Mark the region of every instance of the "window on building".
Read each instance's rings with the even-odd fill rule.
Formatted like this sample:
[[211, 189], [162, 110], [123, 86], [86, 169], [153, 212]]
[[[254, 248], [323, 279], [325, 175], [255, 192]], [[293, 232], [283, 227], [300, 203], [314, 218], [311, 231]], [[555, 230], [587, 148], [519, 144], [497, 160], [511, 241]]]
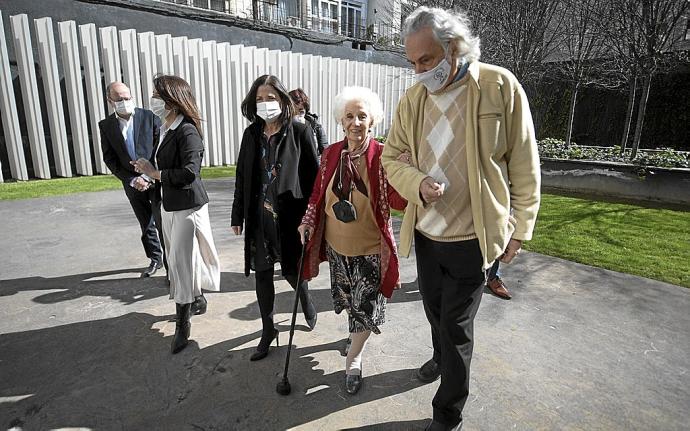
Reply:
[[690, 17], [688, 17], [686, 21], [685, 38], [685, 40], [690, 40]]
[[338, 2], [331, 0], [312, 0], [310, 17], [312, 30], [328, 33], [338, 33]]
[[191, 6], [204, 9], [226, 12], [228, 11], [228, 0], [159, 0], [161, 1], [171, 3], [184, 5]]
[[364, 38], [365, 23], [362, 19], [362, 5], [360, 2], [350, 1], [342, 1], [341, 6], [341, 19], [340, 26], [341, 34], [349, 37], [360, 38]]

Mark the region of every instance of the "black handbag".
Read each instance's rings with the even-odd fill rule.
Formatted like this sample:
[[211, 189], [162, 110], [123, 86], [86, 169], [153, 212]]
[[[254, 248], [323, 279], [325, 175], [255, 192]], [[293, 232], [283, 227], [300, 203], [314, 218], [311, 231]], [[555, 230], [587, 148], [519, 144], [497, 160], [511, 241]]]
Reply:
[[353, 204], [349, 200], [341, 199], [333, 205], [332, 208], [337, 219], [344, 223], [348, 223], [354, 221], [357, 217], [356, 210]]

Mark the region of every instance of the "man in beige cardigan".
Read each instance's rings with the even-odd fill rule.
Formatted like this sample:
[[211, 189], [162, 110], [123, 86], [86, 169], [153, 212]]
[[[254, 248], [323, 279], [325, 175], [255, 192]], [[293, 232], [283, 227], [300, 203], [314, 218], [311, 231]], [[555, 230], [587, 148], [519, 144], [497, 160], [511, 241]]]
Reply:
[[468, 20], [464, 15], [433, 8], [420, 7], [406, 19], [403, 32], [407, 57], [415, 68], [418, 83], [409, 89], [399, 102], [382, 158], [390, 183], [408, 202], [400, 234], [400, 255], [409, 256], [414, 236], [419, 286], [426, 314], [431, 326], [434, 356], [417, 371], [419, 379], [428, 383], [441, 376], [441, 382], [432, 403], [434, 417], [427, 430], [450, 430], [462, 427], [462, 410], [469, 394], [469, 371], [473, 345], [473, 321], [480, 302], [485, 272], [497, 258], [507, 264], [520, 252], [522, 242], [531, 238], [539, 206], [540, 170], [532, 119], [525, 93], [516, 78], [508, 70], [479, 62], [479, 40], [470, 33]]

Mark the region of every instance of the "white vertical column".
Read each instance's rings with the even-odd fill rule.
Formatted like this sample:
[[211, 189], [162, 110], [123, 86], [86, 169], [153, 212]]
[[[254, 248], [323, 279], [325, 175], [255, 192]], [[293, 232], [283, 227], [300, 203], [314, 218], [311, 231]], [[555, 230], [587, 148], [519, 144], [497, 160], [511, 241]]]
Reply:
[[100, 132], [98, 125], [99, 121], [105, 118], [104, 89], [101, 78], [101, 71], [96, 28], [94, 24], [79, 25], [81, 48], [81, 57], [83, 64], [86, 89], [87, 114], [91, 132], [91, 140], [96, 172], [103, 174], [108, 174], [109, 170], [103, 161], [103, 156], [101, 147]]
[[[155, 35], [155, 51], [151, 51], [156, 53], [156, 67], [157, 73], [168, 74], [166, 75], [175, 74], [175, 69], [173, 49], [173, 40], [169, 34]], [[177, 38], [181, 40], [183, 38]]]
[[290, 75], [292, 89], [300, 87], [300, 88], [304, 88], [305, 84], [303, 62], [303, 57], [302, 53], [295, 53], [289, 52], [288, 63], [288, 68]]
[[233, 110], [231, 67], [231, 51], [229, 43], [220, 43], [216, 45], [217, 53], [218, 110], [219, 128], [219, 141], [221, 149], [222, 164], [227, 165], [232, 163], [232, 146], [234, 131], [234, 125], [231, 118]]
[[239, 154], [240, 145], [244, 130], [248, 124], [243, 116], [241, 112], [241, 104], [247, 92], [247, 82], [244, 73], [244, 63], [246, 48], [241, 45], [230, 45], [231, 84], [232, 97], [229, 120], [232, 121], [234, 131], [231, 148], [231, 157], [232, 163], [235, 163]]
[[[311, 82], [313, 74], [312, 69], [312, 54], [302, 54], [300, 60], [301, 76], [299, 79], [300, 84], [305, 92], [310, 98], [310, 103], [313, 107], [316, 102], [315, 95], [313, 92]], [[313, 111], [319, 114], [321, 114], [317, 111]]]
[[254, 59], [255, 75], [252, 80], [252, 82], [256, 79], [261, 76], [269, 73], [268, 62], [268, 48], [255, 48], [253, 52], [254, 54]]
[[76, 23], [72, 21], [58, 22], [63, 68], [65, 77], [66, 95], [69, 113], [72, 138], [72, 145], [74, 152], [76, 173], [80, 175], [93, 175], [91, 160], [91, 152], [89, 146], [88, 129], [85, 108], [82, 80], [81, 64], [79, 52], [79, 43], [76, 28]]
[[141, 84], [140, 80], [139, 55], [137, 43], [137, 35], [135, 30], [131, 29], [119, 31], [123, 80], [128, 86], [135, 101], [137, 106], [142, 106]]
[[[21, 132], [19, 121], [13, 84], [5, 36], [2, 14], [0, 12], [0, 113], [2, 120], [3, 131], [8, 154], [10, 171], [13, 178], [20, 180], [29, 180], [28, 176]], [[2, 176], [0, 168], [0, 182]]]
[[[116, 27], [107, 27], [103, 28], [100, 28], [101, 44], [101, 53], [103, 65], [104, 77], [106, 86], [113, 82], [122, 80], [119, 48], [117, 31]], [[108, 113], [114, 113], [112, 106], [108, 105]]]
[[153, 89], [153, 78], [157, 73], [156, 50], [156, 42], [155, 35], [151, 32], [138, 33], [139, 62], [141, 77], [141, 95], [142, 107], [149, 109], [149, 102]]
[[45, 140], [43, 122], [35, 72], [33, 53], [29, 29], [28, 18], [26, 14], [21, 14], [10, 17], [20, 81], [29, 137], [34, 173], [36, 177], [44, 179], [50, 178], [50, 169]]
[[[168, 72], [185, 79], [188, 83], [190, 81], [189, 60], [189, 42], [187, 37], [176, 37], [171, 39], [172, 43], [172, 56], [173, 70]], [[161, 63], [159, 61], [159, 69], [161, 64], [166, 65], [164, 61]]]
[[206, 141], [208, 142], [209, 154], [209, 165], [216, 166], [222, 165], [222, 149], [220, 145], [221, 141], [220, 137], [221, 133], [220, 128], [218, 90], [218, 66], [217, 45], [215, 41], [207, 41], [202, 43], [202, 74], [204, 78], [204, 95], [206, 110], [206, 116], [207, 132]]
[[38, 48], [39, 62], [42, 78], [46, 107], [46, 111], [50, 128], [50, 133], [55, 169], [58, 176], [67, 177], [72, 177], [69, 151], [66, 132], [64, 126], [65, 118], [62, 103], [62, 97], [59, 76], [52, 20], [51, 18], [41, 18], [34, 20]]
[[208, 131], [208, 118], [206, 110], [206, 104], [204, 86], [204, 79], [202, 63], [203, 61], [202, 39], [191, 39], [188, 41], [189, 59], [189, 82], [192, 88], [202, 119], [202, 131], [205, 150], [205, 155], [203, 159], [203, 166], [209, 166], [209, 162], [210, 156], [209, 152]]

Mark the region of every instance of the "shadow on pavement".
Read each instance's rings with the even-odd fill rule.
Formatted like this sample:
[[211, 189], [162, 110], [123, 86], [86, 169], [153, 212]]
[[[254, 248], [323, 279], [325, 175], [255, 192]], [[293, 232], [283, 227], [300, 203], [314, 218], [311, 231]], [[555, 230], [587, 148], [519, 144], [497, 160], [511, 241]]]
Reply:
[[27, 291], [60, 290], [36, 296], [31, 300], [41, 304], [52, 304], [76, 299], [85, 296], [96, 296], [109, 297], [127, 305], [137, 302], [167, 295], [168, 291], [167, 282], [164, 276], [156, 276], [149, 278], [140, 278], [141, 267], [125, 269], [97, 272], [49, 278], [41, 277], [30, 277], [18, 279], [0, 280], [0, 296], [8, 296]]
[[[247, 429], [278, 430], [304, 424], [354, 406], [409, 391], [419, 386], [412, 368], [372, 375], [365, 374], [364, 386], [358, 395], [350, 396], [344, 391], [344, 371], [325, 373], [317, 359], [323, 355], [340, 355], [342, 340], [313, 346], [297, 347], [293, 350], [290, 371], [292, 395], [285, 397], [276, 394], [275, 388], [282, 375], [286, 347], [272, 348], [268, 358], [258, 362], [248, 361], [261, 332], [255, 332], [202, 348], [194, 341], [181, 354], [171, 355], [169, 351], [174, 323], [167, 320], [170, 316], [155, 316], [145, 313], [130, 313], [119, 317], [64, 325], [48, 328], [0, 335], [0, 369], [3, 383], [0, 389], [0, 426], [34, 429], [50, 429], [66, 427], [86, 427], [96, 429]], [[209, 329], [207, 325], [218, 321], [209, 316], [192, 318], [192, 335]], [[287, 345], [287, 327], [281, 332], [281, 341]], [[252, 347], [239, 348], [250, 342]]]

